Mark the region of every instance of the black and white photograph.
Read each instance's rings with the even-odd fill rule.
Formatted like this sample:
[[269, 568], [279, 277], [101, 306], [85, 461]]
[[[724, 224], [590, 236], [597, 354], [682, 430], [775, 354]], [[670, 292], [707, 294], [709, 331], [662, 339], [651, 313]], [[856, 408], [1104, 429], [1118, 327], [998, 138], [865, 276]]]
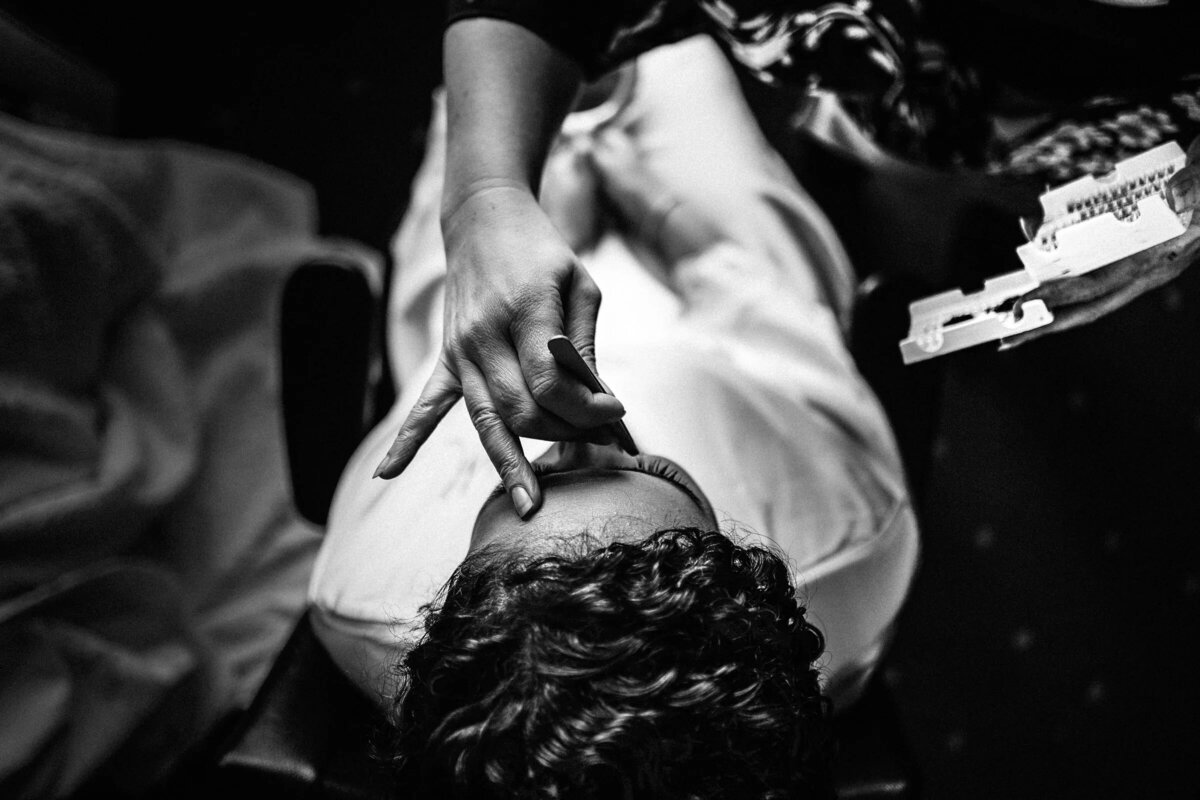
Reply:
[[0, 0], [0, 798], [16, 800], [1176, 800], [1200, 799], [1200, 268], [1200, 2], [1192, 0], [437, 0], [421, 2], [130, 4]]

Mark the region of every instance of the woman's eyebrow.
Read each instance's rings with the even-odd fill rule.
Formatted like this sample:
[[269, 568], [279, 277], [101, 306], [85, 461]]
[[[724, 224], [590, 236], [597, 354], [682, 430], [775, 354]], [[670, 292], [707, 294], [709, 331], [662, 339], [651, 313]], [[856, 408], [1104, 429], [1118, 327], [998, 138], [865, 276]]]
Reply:
[[[636, 472], [664, 480], [682, 491], [702, 510], [707, 510], [707, 504], [703, 502], [693, 489], [678, 479], [639, 465], [635, 466], [610, 466], [601, 468], [617, 471], [623, 471]], [[490, 493], [481, 505], [485, 505], [505, 494], [507, 490], [501, 481]], [[560, 474], [571, 470], [556, 472], [553, 468], [541, 464], [533, 463], [535, 475]]]

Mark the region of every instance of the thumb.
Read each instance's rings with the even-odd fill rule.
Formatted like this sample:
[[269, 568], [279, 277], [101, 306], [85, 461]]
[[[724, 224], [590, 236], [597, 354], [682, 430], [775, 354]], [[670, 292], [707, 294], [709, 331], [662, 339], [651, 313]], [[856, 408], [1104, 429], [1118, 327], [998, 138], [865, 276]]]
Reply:
[[1200, 135], [1189, 144], [1185, 165], [1168, 180], [1165, 195], [1169, 207], [1178, 214], [1200, 207]]
[[1189, 165], [1172, 177], [1168, 183], [1166, 197], [1168, 205], [1177, 214], [1200, 207], [1200, 182], [1196, 173], [1200, 170], [1200, 165], [1196, 166]]

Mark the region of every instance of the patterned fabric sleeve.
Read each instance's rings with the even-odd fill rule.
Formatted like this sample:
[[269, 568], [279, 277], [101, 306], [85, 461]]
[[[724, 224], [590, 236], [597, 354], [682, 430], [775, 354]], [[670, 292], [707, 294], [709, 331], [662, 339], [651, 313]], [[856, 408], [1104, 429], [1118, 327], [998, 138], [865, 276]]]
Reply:
[[[919, 0], [583, 0], [577, 4], [554, 0], [448, 0], [450, 23], [467, 17], [486, 16], [508, 20], [532, 31], [575, 60], [590, 79], [658, 44], [666, 44], [701, 30], [711, 32], [749, 73], [768, 83], [819, 87], [836, 92], [866, 133], [905, 154], [949, 160], [940, 139], [964, 139], [962, 119], [976, 119], [966, 112], [973, 86], [947, 64], [940, 49], [919, 41]], [[978, 139], [978, 131], [968, 131], [971, 139]], [[944, 132], [948, 120], [955, 130]]]
[[609, 0], [569, 3], [558, 0], [448, 0], [448, 23], [477, 15], [505, 19], [531, 30], [581, 64], [591, 78], [653, 46], [670, 42], [705, 28], [724, 40], [733, 55], [763, 81], [802, 84], [818, 78], [822, 85], [838, 90], [880, 95], [894, 90], [902, 80], [914, 20], [915, 0], [852, 0], [845, 2], [822, 0]]
[[[799, 85], [833, 92], [866, 137], [899, 158], [949, 169], [970, 169], [1053, 182], [1106, 171], [1116, 161], [1172, 137], [1185, 146], [1200, 130], [1200, 68], [1190, 37], [1200, 21], [1200, 1], [1176, 0], [1168, 7], [1176, 16], [1151, 15], [1087, 2], [1087, 14], [1078, 17], [1073, 0], [687, 0], [448, 0], [450, 21], [476, 16], [500, 17], [528, 28], [577, 61], [590, 79], [658, 44], [669, 43], [701, 30], [712, 33], [747, 71], [766, 83]], [[1016, 140], [998, 141], [992, 119], [997, 79], [1003, 84], [1025, 60], [1038, 64], [1036, 85], [1080, 95], [1071, 103], [1056, 100], [1046, 122]], [[1078, 72], [1048, 69], [1042, 62], [1073, 64], [1097, 49], [1096, 35], [1075, 35], [1074, 27], [1088, 20], [1145, 22], [1128, 36], [1109, 30], [1107, 43], [1125, 41], [1130, 54], [1116, 60], [1123, 71], [1128, 62], [1142, 65], [1131, 85], [1098, 90], [1078, 86]], [[1062, 40], [1033, 62], [1027, 52], [1014, 61], [1009, 43], [1024, 40], [1030, 30]], [[984, 52], [998, 37], [1004, 44], [999, 53]]]

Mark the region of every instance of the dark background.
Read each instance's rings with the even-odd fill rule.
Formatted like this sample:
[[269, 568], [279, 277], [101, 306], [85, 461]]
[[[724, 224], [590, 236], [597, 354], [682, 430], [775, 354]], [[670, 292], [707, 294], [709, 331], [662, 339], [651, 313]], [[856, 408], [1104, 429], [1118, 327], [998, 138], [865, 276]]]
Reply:
[[[1200, 610], [1200, 269], [1082, 332], [1064, 334], [1001, 354], [984, 347], [948, 358], [931, 477], [919, 500], [924, 532], [923, 563], [885, 668], [929, 798], [1200, 797], [1200, 692], [1196, 681]], [[346, 1], [326, 6], [291, 4], [286, 11], [225, 2], [137, 9], [55, 2], [1, 2], [1, 8], [111, 76], [119, 91], [113, 131], [125, 137], [175, 137], [243, 153], [293, 172], [316, 187], [323, 234], [353, 237], [383, 250], [403, 212], [422, 149], [430, 95], [440, 76], [440, 4]], [[749, 88], [768, 129], [831, 212], [860, 271], [897, 270], [922, 276], [938, 289], [1016, 268], [1016, 220], [987, 201], [963, 202], [941, 183], [906, 188], [826, 160], [794, 142], [785, 123], [793, 109], [789, 95]]]

